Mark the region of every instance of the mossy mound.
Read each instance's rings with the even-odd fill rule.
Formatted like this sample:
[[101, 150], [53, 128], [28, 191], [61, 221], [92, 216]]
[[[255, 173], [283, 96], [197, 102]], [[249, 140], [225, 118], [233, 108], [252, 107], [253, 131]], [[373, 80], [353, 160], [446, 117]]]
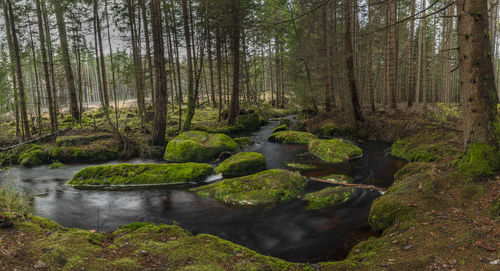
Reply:
[[120, 142], [113, 140], [98, 140], [87, 145], [79, 147], [56, 147], [50, 150], [50, 155], [51, 159], [59, 161], [63, 163], [80, 162], [101, 162], [115, 160], [120, 157]]
[[252, 131], [258, 130], [261, 127], [262, 121], [259, 115], [255, 113], [251, 113], [253, 114], [239, 115], [237, 118], [237, 122], [242, 125], [245, 129], [245, 130]]
[[224, 134], [211, 134], [200, 131], [189, 131], [181, 134], [177, 137], [169, 142], [166, 148], [164, 156], [164, 160], [171, 162], [207, 162], [215, 159], [223, 152], [233, 152], [238, 148], [238, 144], [228, 136]]
[[[404, 202], [398, 197], [392, 193], [391, 194], [387, 194], [375, 200], [372, 205], [369, 216], [369, 223], [372, 228], [377, 231], [381, 232], [387, 229], [393, 225], [397, 222], [405, 224], [410, 224], [415, 214], [415, 211], [408, 204]], [[401, 226], [405, 227], [408, 225], [403, 225]]]
[[[16, 165], [20, 163], [26, 158], [26, 166], [34, 166], [41, 165], [40, 162], [47, 159], [43, 157], [39, 151], [44, 149], [42, 147], [36, 144], [26, 144], [4, 152], [0, 152], [0, 167], [5, 166], [9, 166]], [[23, 158], [21, 159], [21, 155]]]
[[316, 210], [324, 208], [336, 204], [345, 202], [349, 200], [355, 192], [355, 188], [351, 187], [338, 186], [336, 187], [329, 187], [321, 190], [317, 192], [306, 194], [304, 198], [308, 203], [308, 208]]
[[79, 146], [88, 144], [97, 140], [109, 138], [112, 136], [108, 134], [97, 134], [95, 135], [89, 135], [83, 136], [79, 135], [73, 136], [61, 136], [57, 137], [56, 142], [57, 145], [61, 147], [74, 146]]
[[353, 183], [354, 183], [354, 179], [350, 176], [339, 174], [331, 174], [333, 175], [329, 175], [321, 177], [320, 178], [320, 179], [336, 181], [336, 182]]
[[422, 162], [411, 162], [402, 167], [400, 170], [398, 170], [394, 176], [395, 181], [402, 180], [408, 177], [422, 173], [432, 169], [433, 165], [432, 163]]
[[242, 137], [240, 138], [233, 138], [233, 140], [237, 143], [240, 148], [245, 148], [249, 146], [254, 145], [255, 143], [251, 138], [247, 137]]
[[273, 129], [272, 132], [273, 134], [279, 132], [284, 131], [288, 131], [290, 130], [288, 126], [285, 124], [281, 124], [283, 125], [280, 125]]
[[61, 168], [65, 166], [64, 164], [58, 161], [56, 161], [54, 162], [49, 165], [49, 169], [56, 169]]
[[457, 140], [457, 135], [452, 133], [444, 134], [440, 131], [433, 132], [421, 133], [412, 136], [397, 140], [392, 146], [391, 153], [394, 157], [402, 158], [411, 162], [430, 162], [438, 160], [444, 157], [452, 157], [462, 153], [459, 146], [453, 143]]
[[326, 137], [339, 136], [340, 133], [341, 135], [341, 130], [338, 126], [338, 125], [332, 122], [327, 122], [315, 130], [314, 133], [322, 137]]
[[309, 144], [310, 140], [318, 139], [316, 138], [318, 137], [313, 134], [307, 132], [291, 131], [280, 131], [269, 136], [268, 141], [286, 144]]
[[292, 168], [290, 169], [303, 170], [311, 170], [316, 169], [319, 167], [312, 165], [308, 164], [296, 163], [285, 163], [287, 167]]
[[470, 146], [463, 158], [460, 159], [458, 163], [458, 170], [466, 176], [471, 178], [475, 177], [492, 175], [494, 172], [500, 168], [500, 155], [497, 150], [485, 143], [475, 143]]
[[192, 189], [195, 192], [200, 196], [210, 197], [223, 202], [236, 205], [268, 205], [287, 201], [297, 197], [303, 192], [307, 184], [307, 178], [295, 173], [289, 171], [278, 169], [272, 169], [248, 176], [224, 180], [220, 182]]
[[242, 152], [232, 156], [224, 161], [215, 169], [216, 173], [222, 174], [224, 177], [228, 177], [230, 178], [244, 176], [256, 173], [262, 171], [266, 170], [267, 167], [265, 158], [262, 154], [254, 152]]
[[159, 184], [175, 184], [202, 181], [214, 173], [213, 167], [207, 164], [189, 163], [183, 164], [143, 164], [139, 165], [125, 164], [88, 167], [78, 172], [67, 184], [75, 186], [100, 185], [136, 185]]
[[24, 167], [31, 167], [38, 166], [49, 163], [49, 156], [47, 152], [37, 145], [35, 145], [31, 147], [31, 148], [26, 150], [19, 156], [18, 161], [19, 164]]
[[114, 241], [114, 245], [121, 250], [132, 250], [139, 257], [145, 254], [162, 259], [162, 267], [166, 270], [268, 270], [272, 271], [285, 270], [303, 270], [307, 267], [297, 264], [289, 263], [279, 259], [261, 255], [251, 250], [208, 234], [202, 234], [194, 236], [188, 232], [176, 226], [166, 225], [156, 225], [149, 223], [135, 223], [128, 226], [123, 226], [117, 231], [113, 235], [118, 237]]
[[309, 144], [308, 148], [310, 152], [318, 157], [323, 161], [331, 163], [340, 163], [345, 162], [363, 155], [362, 149], [353, 144], [348, 143], [340, 139], [332, 139], [330, 140], [312, 140]]

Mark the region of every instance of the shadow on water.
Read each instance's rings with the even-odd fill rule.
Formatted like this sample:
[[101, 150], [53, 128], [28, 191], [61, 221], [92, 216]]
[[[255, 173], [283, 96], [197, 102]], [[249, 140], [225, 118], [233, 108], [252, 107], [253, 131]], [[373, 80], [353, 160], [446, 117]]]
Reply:
[[[355, 196], [347, 202], [321, 211], [310, 211], [302, 200], [297, 200], [267, 208], [231, 207], [207, 198], [201, 198], [187, 191], [171, 190], [165, 188], [125, 190], [78, 190], [64, 185], [74, 174], [89, 165], [70, 165], [59, 169], [49, 169], [45, 166], [30, 169], [14, 168], [8, 173], [0, 173], [0, 180], [11, 179], [18, 187], [35, 195], [34, 206], [37, 215], [50, 218], [64, 226], [112, 231], [121, 225], [139, 221], [145, 221], [157, 223], [176, 224], [195, 234], [202, 233], [212, 234], [250, 248], [264, 254], [298, 262], [312, 262], [343, 259], [353, 245], [373, 235], [366, 223], [371, 203], [380, 194], [363, 190], [357, 190]], [[374, 184], [381, 187], [388, 187], [393, 181], [392, 176], [403, 163], [386, 155], [387, 145], [370, 142], [357, 143], [364, 149], [365, 157], [340, 165], [332, 165], [324, 164], [306, 151], [306, 147], [297, 145], [284, 145], [267, 142], [267, 138], [278, 122], [271, 122], [260, 130], [250, 135], [258, 143], [247, 150], [260, 152], [266, 156], [269, 168], [286, 168], [285, 162], [307, 163], [317, 165], [318, 169], [302, 172], [306, 176], [322, 176], [334, 173], [352, 175], [357, 182]], [[310, 183], [307, 190], [314, 191], [324, 188], [328, 184]], [[145, 163], [158, 162], [137, 159], [125, 162], [132, 163]], [[116, 161], [108, 164], [120, 163]]]

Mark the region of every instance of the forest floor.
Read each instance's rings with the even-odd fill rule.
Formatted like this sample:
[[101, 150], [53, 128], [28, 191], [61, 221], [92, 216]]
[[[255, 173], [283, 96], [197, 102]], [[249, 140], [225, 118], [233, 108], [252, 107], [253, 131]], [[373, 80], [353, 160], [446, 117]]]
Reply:
[[[500, 172], [494, 172], [486, 177], [472, 177], [459, 165], [462, 159], [459, 111], [455, 108], [442, 106], [431, 110], [424, 116], [417, 119], [414, 114], [392, 114], [388, 112], [379, 112], [366, 115], [367, 123], [362, 131], [344, 128], [336, 124], [345, 122], [341, 113], [336, 113], [311, 117], [303, 121], [300, 128], [321, 134], [331, 133], [324, 128], [335, 126], [333, 133], [358, 136], [372, 140], [395, 142], [393, 153], [411, 162], [396, 174], [394, 185], [380, 198], [374, 202], [369, 220], [370, 224], [381, 233], [380, 237], [367, 240], [355, 246], [344, 261], [328, 263], [306, 264], [296, 264], [260, 255], [253, 251], [209, 235], [194, 236], [175, 226], [156, 226], [148, 224], [138, 224], [123, 228], [113, 233], [102, 234], [91, 231], [63, 228], [48, 220], [29, 215], [15, 194], [0, 191], [4, 203], [0, 202], [0, 226], [7, 229], [0, 229], [0, 270], [66, 269], [71, 270], [500, 270]], [[15, 206], [14, 210], [7, 210], [5, 203]], [[206, 119], [198, 119], [198, 123], [212, 123]], [[9, 228], [8, 221], [14, 222], [14, 226]], [[472, 167], [483, 167], [482, 163]]]

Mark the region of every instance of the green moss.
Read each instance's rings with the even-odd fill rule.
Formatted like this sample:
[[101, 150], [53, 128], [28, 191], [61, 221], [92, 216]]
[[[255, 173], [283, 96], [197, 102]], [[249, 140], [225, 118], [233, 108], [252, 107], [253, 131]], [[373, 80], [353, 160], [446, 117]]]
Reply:
[[430, 162], [435, 161], [443, 157], [452, 157], [461, 153], [460, 149], [454, 143], [458, 137], [454, 134], [444, 134], [439, 131], [435, 132], [430, 132], [418, 134], [398, 140], [392, 145], [391, 154], [396, 157], [402, 158], [411, 162]]
[[416, 175], [427, 171], [432, 169], [433, 165], [434, 164], [423, 162], [413, 162], [406, 164], [404, 167], [397, 171], [393, 178], [396, 180], [401, 180], [413, 175]]
[[345, 162], [363, 155], [362, 149], [354, 145], [355, 144], [348, 143], [340, 139], [333, 139], [329, 140], [313, 140], [310, 142], [308, 147], [310, 152], [319, 157], [321, 160], [332, 163], [340, 163]]
[[233, 152], [238, 148], [238, 144], [228, 136], [224, 134], [210, 134], [200, 131], [189, 131], [181, 134], [173, 140], [169, 142], [165, 150], [164, 159], [171, 162], [207, 162], [215, 159], [223, 152]]
[[458, 163], [458, 167], [459, 171], [468, 177], [475, 177], [491, 175], [500, 168], [500, 156], [497, 150], [485, 143], [475, 143], [470, 146], [465, 155]]
[[19, 156], [18, 161], [21, 166], [26, 167], [32, 167], [42, 165], [48, 163], [49, 159], [49, 157], [46, 151], [41, 149], [39, 146], [33, 146], [33, 147], [25, 151]]
[[340, 182], [350, 183], [354, 183], [354, 179], [350, 176], [337, 174], [331, 174], [333, 175], [329, 175], [321, 177], [320, 178], [320, 179], [329, 180]]
[[78, 146], [85, 145], [97, 140], [109, 138], [112, 136], [108, 134], [96, 134], [94, 135], [87, 135], [81, 136], [83, 135], [69, 136], [61, 136], [57, 137], [56, 142], [57, 145], [61, 147], [70, 146]]
[[332, 122], [329, 122], [324, 124], [315, 131], [315, 135], [316, 134], [322, 137], [327, 137], [338, 136], [341, 134], [341, 130], [338, 126], [338, 125]]
[[304, 170], [308, 170], [317, 169], [318, 167], [313, 165], [297, 163], [285, 163], [287, 167], [292, 168], [290, 169]]
[[306, 194], [304, 199], [308, 202], [308, 208], [316, 210], [320, 209], [336, 204], [348, 201], [351, 197], [354, 192], [355, 192], [355, 188], [351, 187], [338, 186], [336, 187], [329, 187], [321, 190], [317, 192]]
[[68, 230], [61, 230], [56, 232], [44, 239], [37, 240], [32, 244], [29, 252], [36, 260], [40, 260], [46, 263], [54, 270], [78, 270], [88, 265], [90, 260], [101, 254], [102, 249], [101, 244], [101, 241], [105, 237], [99, 234], [93, 234], [85, 230], [73, 229]]
[[255, 143], [251, 138], [247, 137], [243, 137], [239, 138], [233, 138], [233, 140], [237, 143], [240, 148], [244, 148], [255, 144]]
[[281, 124], [283, 125], [280, 125], [273, 129], [272, 132], [273, 134], [279, 132], [284, 131], [288, 131], [290, 130], [288, 126], [285, 124]]
[[272, 134], [270, 137], [269, 135], [268, 141], [273, 142], [288, 144], [309, 144], [310, 140], [318, 139], [316, 138], [318, 137], [313, 134], [305, 132], [293, 131], [283, 131]]
[[307, 178], [295, 173], [279, 169], [272, 169], [248, 176], [224, 180], [220, 182], [192, 189], [195, 192], [200, 196], [207, 196], [226, 203], [238, 205], [268, 205], [287, 201], [297, 197], [302, 193], [307, 183]]
[[144, 251], [150, 254], [160, 256], [165, 259], [165, 265], [161, 268], [176, 270], [290, 270], [311, 270], [303, 266], [278, 259], [261, 255], [251, 250], [221, 239], [217, 237], [205, 234], [194, 236], [187, 232], [176, 226], [158, 225], [149, 224], [133, 230], [129, 230], [121, 229], [113, 234], [119, 237], [115, 241], [117, 247], [134, 250], [137, 255]]
[[254, 114], [241, 115], [237, 117], [237, 122], [242, 125], [245, 129], [245, 130], [254, 131], [259, 129], [261, 125], [261, 120], [258, 114], [252, 113]]
[[201, 181], [214, 173], [212, 166], [206, 164], [188, 163], [184, 164], [143, 164], [139, 165], [125, 164], [88, 167], [77, 173], [67, 184], [76, 186], [97, 185], [129, 185], [152, 184], [172, 184], [194, 182]]
[[52, 163], [49, 166], [50, 169], [56, 169], [61, 168], [65, 166], [64, 164], [58, 161], [56, 161]]
[[262, 154], [254, 152], [242, 152], [232, 156], [224, 161], [215, 169], [216, 173], [223, 174], [224, 177], [230, 177], [228, 178], [237, 177], [253, 174], [262, 171], [266, 170], [267, 167], [265, 158]]
[[369, 216], [369, 223], [371, 227], [375, 230], [380, 232], [386, 230], [397, 222], [400, 222], [406, 226], [413, 220], [415, 213], [413, 209], [395, 195], [393, 194], [385, 194], [385, 195], [375, 200], [372, 205]]
[[106, 161], [115, 160], [120, 157], [120, 145], [118, 141], [112, 140], [98, 140], [90, 144], [84, 146], [78, 147], [56, 147], [50, 150], [50, 156], [52, 160], [56, 160], [64, 163], [79, 162], [102, 162]]

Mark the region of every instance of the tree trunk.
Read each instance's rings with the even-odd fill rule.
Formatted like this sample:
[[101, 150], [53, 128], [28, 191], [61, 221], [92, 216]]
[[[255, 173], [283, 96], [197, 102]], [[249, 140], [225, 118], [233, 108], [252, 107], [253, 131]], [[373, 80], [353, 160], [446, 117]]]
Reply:
[[218, 115], [218, 122], [222, 121], [221, 120], [221, 116], [223, 103], [222, 94], [222, 63], [221, 44], [220, 23], [220, 21], [217, 22], [216, 31], [216, 58], [217, 80], [217, 85], [219, 98]]
[[104, 99], [105, 111], [107, 111], [109, 107], [109, 95], [107, 77], [105, 61], [104, 54], [102, 39], [102, 34], [100, 18], [99, 14], [98, 1], [100, 0], [94, 0], [94, 13], [96, 25], [99, 51], [101, 77], [102, 83], [102, 91]]
[[390, 10], [390, 24], [392, 24], [390, 27], [389, 53], [388, 57], [389, 69], [389, 84], [390, 108], [396, 111], [397, 107], [396, 100], [396, 96], [397, 78], [396, 80], [397, 72], [396, 73], [397, 65], [397, 58], [396, 51], [397, 43], [396, 34], [397, 30], [396, 17], [396, 0], [389, 0]]
[[487, 0], [457, 0], [457, 7], [458, 11], [459, 63], [460, 82], [462, 93], [462, 101], [464, 120], [464, 143], [466, 150], [473, 144], [478, 143], [485, 143], [497, 149], [498, 145], [495, 134], [495, 121], [497, 117], [497, 111], [496, 102], [497, 100], [491, 50], [492, 50], [489, 38], [485, 33], [489, 33]]
[[182, 130], [186, 131], [190, 130], [192, 118], [193, 118], [195, 110], [194, 84], [193, 73], [193, 66], [191, 42], [191, 37], [189, 23], [187, 4], [187, 0], [182, 0], [182, 7], [183, 21], [184, 31], [186, 46], [187, 62], [188, 70], [188, 106], [185, 119], [184, 125]]
[[66, 25], [64, 18], [64, 12], [61, 1], [57, 0], [52, 0], [53, 5], [55, 10], [57, 25], [61, 47], [62, 59], [65, 70], [66, 75], [66, 79], [69, 95], [70, 108], [70, 112], [74, 120], [79, 120], [79, 112], [73, 72], [69, 53], [69, 47], [67, 38]]
[[328, 5], [325, 5], [322, 9], [322, 18], [323, 42], [324, 52], [323, 56], [324, 56], [323, 62], [324, 66], [323, 71], [324, 89], [325, 109], [326, 112], [330, 112], [332, 108], [331, 109], [330, 90], [330, 73], [331, 75], [330, 66], [330, 47], [329, 40], [328, 21], [329, 23], [328, 16]]
[[57, 117], [54, 109], [54, 105], [51, 86], [50, 75], [48, 65], [47, 54], [45, 42], [45, 38], [40, 0], [36, 0], [36, 8], [38, 27], [40, 44], [40, 48], [42, 60], [42, 64], [45, 86], [46, 97], [47, 99], [47, 104], [49, 112], [49, 116], [51, 128], [51, 132], [57, 132]]
[[164, 43], [163, 38], [163, 31], [160, 0], [151, 0], [151, 16], [153, 40], [155, 77], [156, 84], [154, 106], [154, 119], [152, 133], [153, 144], [160, 146], [165, 145], [165, 134], [167, 119], [167, 104], [168, 100], [167, 93], [167, 79], [165, 71]]
[[151, 52], [150, 41], [148, 24], [147, 15], [146, 9], [145, 0], [139, 0], [139, 3], [141, 7], [142, 11], [142, 16], [144, 28], [145, 43], [146, 49], [146, 57], [148, 70], [149, 74], [151, 93], [151, 100], [154, 104], [155, 94], [155, 87], [153, 77], [153, 70], [152, 65]]
[[352, 38], [352, 25], [351, 16], [352, 8], [349, 0], [344, 1], [345, 26], [346, 30], [345, 35], [346, 64], [347, 68], [347, 72], [351, 97], [351, 100], [353, 108], [354, 119], [356, 123], [363, 123], [364, 121], [359, 102], [358, 93], [355, 76], [354, 63], [354, 54]]
[[26, 97], [24, 88], [24, 84], [22, 68], [20, 56], [20, 52], [19, 45], [17, 37], [15, 21], [13, 11], [11, 0], [6, 0], [7, 9], [6, 20], [7, 24], [7, 17], [9, 26], [13, 52], [14, 59], [11, 59], [11, 62], [15, 63], [16, 67], [17, 81], [18, 85], [19, 97], [19, 102], [21, 114], [21, 120], [23, 127], [24, 136], [28, 139], [32, 138], [31, 137], [29, 124], [26, 105]]
[[229, 107], [228, 124], [234, 124], [239, 113], [239, 93], [240, 61], [240, 29], [239, 0], [232, 0], [232, 4], [231, 11], [232, 15], [231, 36], [231, 45], [233, 65], [233, 74], [232, 76], [233, 82], [231, 100], [230, 109]]
[[[408, 107], [412, 107], [413, 103], [414, 83], [414, 44], [415, 24], [415, 20], [411, 20], [410, 23], [409, 43], [409, 52], [408, 61], [409, 65], [408, 70], [408, 74], [407, 95], [407, 105]], [[415, 15], [415, 2], [417, 1], [412, 1], [411, 12], [411, 16], [414, 17]]]

